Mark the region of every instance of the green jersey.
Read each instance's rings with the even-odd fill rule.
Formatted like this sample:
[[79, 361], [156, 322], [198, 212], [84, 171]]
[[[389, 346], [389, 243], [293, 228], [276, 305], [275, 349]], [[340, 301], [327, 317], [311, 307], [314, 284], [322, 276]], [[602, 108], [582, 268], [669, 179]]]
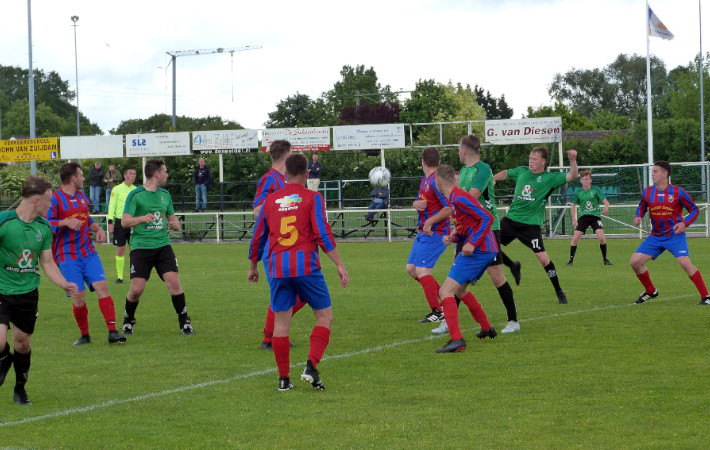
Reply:
[[601, 217], [601, 211], [599, 204], [605, 200], [605, 196], [598, 187], [593, 186], [588, 190], [580, 190], [574, 193], [573, 202], [574, 203], [580, 206], [580, 210], [579, 217], [586, 215], [591, 215], [597, 217]]
[[138, 224], [131, 229], [130, 242], [131, 250], [140, 249], [154, 249], [170, 245], [170, 238], [168, 234], [168, 227], [167, 218], [175, 214], [171, 196], [167, 190], [159, 188], [154, 192], [147, 190], [142, 186], [131, 191], [126, 199], [124, 212], [136, 217], [152, 214], [156, 217], [152, 222]]
[[460, 170], [459, 181], [459, 186], [467, 192], [471, 189], [475, 188], [481, 191], [481, 195], [478, 199], [485, 209], [493, 215], [494, 219], [491, 230], [500, 230], [500, 224], [497, 209], [495, 204], [494, 185], [493, 174], [489, 165], [481, 161], [479, 161], [473, 165], [468, 167], [464, 167]]
[[525, 166], [507, 170], [507, 176], [516, 182], [514, 198], [506, 216], [512, 220], [525, 224], [542, 226], [544, 218], [545, 202], [555, 189], [566, 183], [566, 173], [557, 173], [543, 172], [534, 174]]
[[109, 202], [107, 219], [110, 220], [121, 219], [123, 213], [125, 208], [125, 204], [128, 194], [132, 191], [137, 188], [135, 185], [128, 186], [124, 183], [121, 184], [112, 189]]
[[19, 295], [28, 293], [39, 287], [40, 282], [39, 259], [42, 251], [51, 249], [52, 239], [52, 232], [50, 224], [45, 218], [38, 217], [29, 223], [22, 221], [17, 215], [15, 210], [7, 210], [0, 213], [0, 293], [7, 295]]

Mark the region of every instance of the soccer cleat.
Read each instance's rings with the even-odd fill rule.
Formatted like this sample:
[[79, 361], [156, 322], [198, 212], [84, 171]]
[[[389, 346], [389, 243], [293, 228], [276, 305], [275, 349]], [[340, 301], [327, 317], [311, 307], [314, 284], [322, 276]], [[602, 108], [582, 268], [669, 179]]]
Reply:
[[520, 285], [521, 275], [521, 263], [518, 261], [514, 262], [510, 269], [515, 281], [516, 285]]
[[435, 353], [449, 353], [458, 352], [462, 351], [466, 349], [466, 343], [463, 338], [459, 340], [449, 340], [444, 346], [439, 348], [435, 350]]
[[134, 319], [130, 319], [124, 318], [124, 322], [122, 328], [122, 333], [125, 335], [133, 335], [134, 333], [133, 329], [136, 322], [136, 320]]
[[509, 321], [506, 325], [500, 332], [504, 334], [516, 332], [516, 331], [520, 331], [520, 326], [518, 322], [516, 321]]
[[573, 266], [573, 262], [571, 259], [566, 265], [566, 266], [570, 267], [568, 266]]
[[648, 300], [658, 297], [659, 293], [657, 289], [652, 293], [649, 293], [645, 292], [640, 295], [639, 298], [634, 301], [635, 304], [640, 304], [645, 302]]
[[89, 344], [91, 341], [90, 337], [87, 333], [87, 335], [81, 335], [81, 336], [74, 344], [73, 342], [73, 346], [80, 346], [85, 344]]
[[431, 331], [433, 334], [440, 335], [444, 334], [448, 332], [448, 326], [446, 320], [442, 320], [440, 323], [439, 327], [435, 328]]
[[191, 335], [195, 334], [195, 332], [192, 327], [191, 325], [191, 321], [190, 317], [185, 314], [180, 314], [178, 318], [179, 318], [179, 322], [180, 330], [184, 335]]
[[108, 341], [110, 344], [117, 343], [122, 343], [126, 341], [127, 340], [125, 336], [121, 335], [117, 330], [110, 330], [108, 334]]
[[183, 335], [193, 335], [196, 333], [195, 332], [191, 325], [187, 323], [182, 326], [181, 331]]
[[265, 351], [273, 351], [272, 344], [272, 342], [270, 341], [263, 341], [260, 348]]
[[13, 399], [16, 404], [21, 405], [32, 405], [32, 404], [28, 397], [26, 390], [22, 386], [21, 388], [15, 387], [13, 395]]
[[119, 278], [118, 278], [112, 283], [115, 284], [122, 284], [123, 282], [123, 280]]
[[325, 386], [321, 380], [317, 369], [315, 369], [311, 361], [307, 360], [306, 366], [301, 376], [302, 380], [310, 383], [315, 388], [321, 390], [325, 390]]
[[[697, 305], [710, 305], [710, 296], [706, 296], [708, 297], [704, 297]], [[1, 384], [2, 384], [1, 380], [0, 383]]]
[[280, 377], [279, 379], [279, 383], [278, 390], [281, 391], [286, 391], [294, 388], [294, 386], [291, 382], [289, 378], [290, 377]]
[[611, 260], [605, 259], [603, 263], [605, 264], [603, 265], [607, 265], [610, 266], [614, 264], [610, 261]]
[[8, 353], [0, 362], [0, 387], [4, 382], [7, 374], [11, 367], [13, 361], [13, 357], [12, 353]]
[[436, 309], [432, 309], [432, 312], [427, 315], [424, 319], [418, 321], [418, 323], [436, 323], [441, 322], [444, 318], [444, 313]]
[[498, 335], [497, 334], [496, 330], [492, 327], [487, 330], [481, 330], [476, 333], [476, 337], [480, 339], [484, 339], [488, 337], [492, 339], [494, 338]]
[[556, 291], [556, 294], [558, 298], [559, 304], [567, 304], [568, 302], [565, 292], [561, 289]]

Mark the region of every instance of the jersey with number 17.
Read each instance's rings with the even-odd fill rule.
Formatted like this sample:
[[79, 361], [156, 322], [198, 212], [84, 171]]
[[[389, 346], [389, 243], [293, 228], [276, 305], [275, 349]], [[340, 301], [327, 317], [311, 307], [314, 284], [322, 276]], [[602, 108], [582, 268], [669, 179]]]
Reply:
[[[285, 278], [303, 276], [320, 269], [318, 246], [326, 252], [335, 249], [336, 245], [330, 226], [327, 222], [323, 198], [319, 193], [306, 189], [302, 184], [288, 184], [283, 188], [268, 195], [264, 201], [256, 222], [249, 252], [249, 259], [254, 262], [258, 262], [262, 254], [269, 255], [266, 267], [272, 278]], [[261, 253], [268, 240], [269, 247], [268, 252]]]

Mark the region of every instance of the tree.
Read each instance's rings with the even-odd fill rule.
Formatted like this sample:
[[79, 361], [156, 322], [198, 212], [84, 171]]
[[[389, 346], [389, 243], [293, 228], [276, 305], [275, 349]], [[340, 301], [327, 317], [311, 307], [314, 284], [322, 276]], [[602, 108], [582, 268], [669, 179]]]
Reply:
[[353, 67], [345, 64], [340, 72], [341, 80], [336, 82], [331, 90], [327, 91], [324, 96], [328, 103], [332, 106], [332, 110], [339, 115], [345, 107], [356, 107], [362, 104], [379, 103], [384, 102], [397, 103], [396, 96], [392, 93], [389, 85], [382, 87], [378, 81], [377, 75], [373, 67], [366, 69], [364, 65], [357, 65]]
[[[16, 100], [4, 116], [3, 123], [3, 135], [10, 136], [30, 136], [29, 113], [29, 103], [25, 100]], [[53, 112], [51, 108], [44, 103], [41, 103], [35, 107], [35, 133], [37, 137], [53, 137], [65, 135], [66, 121]]]
[[474, 87], [477, 103], [485, 110], [487, 119], [510, 119], [513, 115], [513, 110], [508, 105], [503, 94], [500, 99], [498, 99], [492, 96], [489, 91], [485, 91], [485, 95], [483, 88], [476, 85]]
[[[114, 129], [110, 130], [110, 134], [127, 134], [156, 133], [171, 132], [172, 116], [165, 114], [156, 114], [146, 119], [131, 119], [123, 121]], [[179, 115], [176, 119], [176, 130], [195, 131], [220, 130], [231, 129], [244, 129], [238, 122], [224, 120], [219, 116], [209, 116], [202, 118], [193, 118]]]
[[316, 110], [323, 103], [314, 102], [308, 95], [297, 93], [293, 96], [289, 96], [277, 104], [277, 110], [268, 114], [269, 118], [264, 124], [267, 128], [284, 128], [295, 127], [318, 126], [318, 119], [319, 115]]
[[562, 121], [562, 129], [565, 131], [571, 131], [590, 130], [594, 128], [586, 117], [582, 117], [577, 111], [572, 109], [562, 102], [559, 101], [554, 104], [554, 107], [548, 106], [544, 106], [534, 109], [528, 106], [527, 117], [531, 118], [538, 117], [561, 117]]
[[378, 103], [374, 104], [366, 103], [356, 107], [345, 107], [342, 111], [337, 123], [344, 125], [363, 124], [374, 124], [395, 123], [399, 123], [400, 107], [398, 103], [393, 104], [387, 103]]

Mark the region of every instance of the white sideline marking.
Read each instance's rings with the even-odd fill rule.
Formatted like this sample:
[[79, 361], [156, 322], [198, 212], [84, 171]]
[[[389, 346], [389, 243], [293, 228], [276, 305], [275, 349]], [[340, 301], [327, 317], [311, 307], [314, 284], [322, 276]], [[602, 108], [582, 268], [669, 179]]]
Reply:
[[[77, 407], [59, 411], [52, 413], [33, 417], [29, 417], [16, 421], [0, 422], [0, 428], [41, 421], [95, 410], [123, 404], [145, 400], [215, 385], [228, 383], [234, 381], [277, 372], [276, 367], [268, 369], [251, 372], [220, 380], [215, 380], [147, 394], [124, 399], [111, 400], [82, 407]], [[420, 338], [396, 342], [362, 350], [323, 357], [323, 360], [340, 359], [384, 350], [404, 345], [442, 338], [442, 335], [431, 335]], [[528, 319], [520, 320], [521, 323], [580, 314], [623, 307], [634, 306], [633, 302], [628, 304], [613, 305], [547, 315]], [[651, 300], [648, 303], [681, 299], [695, 296], [689, 294], [685, 295]], [[291, 368], [303, 366], [300, 362], [289, 365]], [[463, 331], [472, 331], [471, 328]]]

